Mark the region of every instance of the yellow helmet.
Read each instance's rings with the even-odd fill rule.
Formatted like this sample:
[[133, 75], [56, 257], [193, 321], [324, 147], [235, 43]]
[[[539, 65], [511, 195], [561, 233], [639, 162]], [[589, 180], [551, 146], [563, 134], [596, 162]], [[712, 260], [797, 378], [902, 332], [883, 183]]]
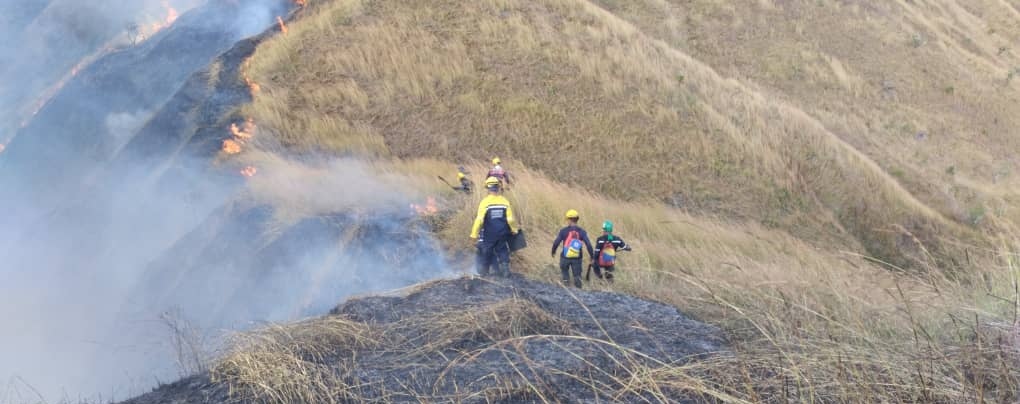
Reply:
[[579, 214], [576, 210], [572, 209], [570, 209], [566, 212], [565, 217], [568, 219], [575, 219], [579, 218]]
[[494, 165], [498, 165], [501, 164], [501, 161], [499, 157], [494, 157], [492, 160], [492, 164]]
[[488, 188], [499, 187], [500, 185], [500, 181], [498, 178], [494, 177], [488, 177], [485, 182], [485, 186]]
[[465, 178], [465, 174], [462, 172], [458, 172], [457, 176], [458, 180], [464, 179]]

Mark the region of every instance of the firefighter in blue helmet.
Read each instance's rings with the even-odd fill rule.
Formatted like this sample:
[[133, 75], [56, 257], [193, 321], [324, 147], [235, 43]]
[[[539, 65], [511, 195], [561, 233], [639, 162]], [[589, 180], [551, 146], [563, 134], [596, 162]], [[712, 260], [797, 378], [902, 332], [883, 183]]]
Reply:
[[510, 272], [510, 240], [518, 231], [513, 212], [508, 200], [500, 194], [502, 184], [498, 178], [490, 177], [486, 179], [485, 184], [488, 194], [480, 203], [471, 233], [471, 239], [477, 239], [476, 245], [478, 250], [477, 263], [477, 270], [479, 275], [485, 276], [489, 275], [491, 267], [495, 267], [497, 276], [508, 277]]
[[589, 257], [594, 257], [592, 245], [585, 230], [578, 226], [579, 216], [578, 211], [571, 209], [566, 212], [565, 217], [568, 223], [567, 226], [561, 229], [557, 237], [553, 243], [551, 252], [552, 256], [556, 256], [557, 250], [561, 244], [563, 248], [560, 258], [560, 265], [562, 281], [565, 285], [569, 285], [571, 274], [573, 277], [573, 283], [576, 288], [582, 288], [582, 282], [581, 277], [582, 271], [583, 251], [582, 247], [586, 248]]

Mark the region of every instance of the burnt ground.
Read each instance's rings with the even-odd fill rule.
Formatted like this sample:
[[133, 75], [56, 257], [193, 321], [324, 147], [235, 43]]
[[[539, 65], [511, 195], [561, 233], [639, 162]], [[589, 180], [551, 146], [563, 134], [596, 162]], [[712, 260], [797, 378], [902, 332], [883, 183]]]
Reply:
[[538, 401], [577, 402], [631, 402], [640, 401], [701, 402], [709, 399], [684, 390], [634, 388], [634, 382], [665, 366], [683, 364], [726, 351], [719, 329], [690, 319], [672, 306], [611, 292], [579, 291], [515, 276], [508, 280], [463, 278], [425, 283], [399, 295], [354, 298], [340, 305], [326, 317], [259, 333], [240, 349], [227, 354], [209, 373], [162, 386], [125, 404], [216, 402], [406, 401], [503, 402]]

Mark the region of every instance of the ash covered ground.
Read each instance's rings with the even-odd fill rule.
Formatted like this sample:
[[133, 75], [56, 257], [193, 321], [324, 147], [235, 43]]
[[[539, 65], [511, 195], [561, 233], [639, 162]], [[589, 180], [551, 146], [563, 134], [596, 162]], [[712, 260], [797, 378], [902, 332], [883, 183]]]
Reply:
[[685, 389], [641, 389], [634, 385], [659, 370], [670, 369], [726, 352], [719, 329], [688, 318], [672, 306], [609, 292], [580, 291], [514, 276], [510, 279], [463, 278], [430, 282], [395, 295], [354, 298], [335, 308], [328, 316], [288, 325], [268, 328], [237, 339], [237, 347], [207, 373], [162, 386], [125, 404], [180, 402], [273, 402], [374, 401], [397, 402], [420, 401], [493, 402], [545, 401], [567, 402], [640, 401], [702, 402], [708, 399]]

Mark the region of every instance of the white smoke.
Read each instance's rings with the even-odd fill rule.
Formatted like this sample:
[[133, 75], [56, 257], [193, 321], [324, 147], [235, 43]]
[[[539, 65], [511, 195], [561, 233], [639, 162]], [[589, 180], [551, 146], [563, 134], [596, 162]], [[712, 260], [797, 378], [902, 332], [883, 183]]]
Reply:
[[[447, 274], [437, 245], [412, 224], [401, 182], [376, 174], [371, 165], [346, 161], [299, 163], [269, 156], [256, 161], [258, 174], [246, 181], [229, 164], [192, 155], [203, 142], [189, 142], [190, 136], [204, 128], [168, 128], [156, 121], [177, 115], [160, 113], [159, 107], [117, 107], [103, 96], [64, 103], [64, 115], [42, 112], [49, 122], [34, 122], [13, 141], [0, 157], [0, 313], [0, 403], [121, 399], [180, 376], [180, 365], [168, 325], [194, 324], [195, 339], [206, 341], [232, 328], [323, 313], [348, 294], [403, 286], [411, 282]], [[0, 144], [16, 131], [26, 104], [61, 77], [81, 58], [93, 53], [132, 24], [161, 14], [161, 0], [131, 2], [56, 0], [50, 1], [0, 2], [0, 14], [11, 20], [5, 30], [0, 74]], [[223, 17], [237, 40], [271, 26], [281, 1], [210, 0], [241, 4], [238, 14]], [[137, 159], [121, 156], [143, 133], [153, 140], [139, 149], [169, 160]], [[84, 116], [94, 118], [97, 134], [67, 123]], [[152, 89], [132, 75], [133, 81], [111, 82], [109, 86], [136, 86], [139, 93]], [[73, 162], [33, 154], [57, 149], [60, 156], [81, 157]], [[169, 1], [187, 21], [186, 9], [197, 1]], [[164, 83], [153, 77], [154, 84], [173, 94], [183, 83]], [[129, 71], [132, 66], [111, 64], [99, 67]], [[393, 257], [396, 249], [406, 249], [410, 258]], [[174, 55], [163, 54], [159, 63], [174, 63]], [[209, 114], [184, 107], [182, 113]], [[183, 100], [196, 95], [185, 87]]]
[[153, 115], [152, 111], [141, 110], [134, 112], [121, 112], [109, 114], [104, 121], [109, 135], [108, 148], [108, 152], [112, 154], [117, 151], [131, 139], [134, 135], [147, 121]]

